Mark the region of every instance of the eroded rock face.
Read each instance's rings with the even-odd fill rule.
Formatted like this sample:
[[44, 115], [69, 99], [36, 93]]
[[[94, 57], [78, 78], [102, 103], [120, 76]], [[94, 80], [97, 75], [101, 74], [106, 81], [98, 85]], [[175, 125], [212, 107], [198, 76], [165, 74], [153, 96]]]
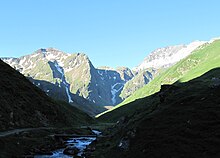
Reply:
[[124, 87], [120, 95], [120, 96], [123, 100], [127, 98], [131, 95], [137, 90], [147, 84], [152, 80], [154, 75], [157, 72], [153, 69], [148, 69], [150, 70], [142, 70], [137, 73], [136, 74], [132, 79], [125, 83]]

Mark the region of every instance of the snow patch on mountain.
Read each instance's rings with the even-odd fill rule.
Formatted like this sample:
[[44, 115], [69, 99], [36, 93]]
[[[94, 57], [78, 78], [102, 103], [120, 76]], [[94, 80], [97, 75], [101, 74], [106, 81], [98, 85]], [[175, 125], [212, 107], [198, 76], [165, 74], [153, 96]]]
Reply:
[[139, 66], [134, 68], [133, 70], [137, 71], [142, 70], [149, 68], [154, 68], [158, 69], [162, 67], [167, 67], [174, 64], [184, 58], [191, 54], [195, 49], [202, 45], [206, 43], [206, 41], [195, 41], [187, 45], [183, 45], [171, 46], [163, 48], [160, 48], [156, 50], [149, 54]]
[[24, 57], [20, 60], [19, 64], [22, 65], [25, 63], [26, 57]]
[[33, 63], [34, 62], [30, 60], [29, 66], [25, 69], [28, 69], [26, 70], [34, 68], [36, 65], [37, 64]]
[[68, 102], [70, 103], [74, 101], [72, 99], [69, 92], [68, 85], [64, 83], [66, 87], [65, 86], [67, 97], [68, 95]]
[[57, 62], [54, 62], [54, 65], [59, 73], [62, 75], [62, 80], [64, 76], [64, 74], [63, 69], [59, 66]]
[[66, 93], [68, 98], [68, 102], [70, 103], [73, 102], [73, 101], [70, 94], [69, 85], [66, 81], [65, 78], [63, 68], [60, 66], [59, 65], [57, 61], [54, 61], [54, 65], [59, 73], [60, 73], [62, 77], [61, 78], [62, 82], [65, 86]]
[[33, 58], [34, 58], [38, 56], [39, 54], [38, 53], [34, 53], [34, 54], [30, 56]]
[[209, 41], [207, 42], [210, 44], [214, 42], [216, 40], [220, 40], [220, 37], [215, 37], [217, 38], [213, 38]]
[[[122, 83], [118, 83], [114, 84], [112, 87], [111, 85], [112, 100], [113, 106], [116, 102], [116, 94], [123, 88], [124, 84]], [[117, 87], [119, 88], [116, 88], [117, 85], [122, 85]]]

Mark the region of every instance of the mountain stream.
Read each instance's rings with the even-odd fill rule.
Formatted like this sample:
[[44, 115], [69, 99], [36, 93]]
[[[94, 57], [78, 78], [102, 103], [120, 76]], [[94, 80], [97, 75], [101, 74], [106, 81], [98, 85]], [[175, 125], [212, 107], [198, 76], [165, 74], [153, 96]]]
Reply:
[[[67, 146], [67, 148], [70, 147], [74, 147], [78, 149], [79, 151], [77, 155], [77, 156], [82, 157], [83, 157], [84, 150], [85, 150], [87, 146], [91, 144], [92, 142], [96, 140], [96, 136], [100, 135], [101, 133], [101, 132], [96, 130], [92, 130], [92, 131], [95, 135], [92, 137], [83, 137], [71, 138], [69, 139], [65, 142]], [[52, 152], [54, 154], [50, 155], [35, 155], [34, 158], [72, 158], [75, 156], [69, 155], [64, 154], [64, 152], [65, 148], [61, 148], [63, 149], [59, 149]]]

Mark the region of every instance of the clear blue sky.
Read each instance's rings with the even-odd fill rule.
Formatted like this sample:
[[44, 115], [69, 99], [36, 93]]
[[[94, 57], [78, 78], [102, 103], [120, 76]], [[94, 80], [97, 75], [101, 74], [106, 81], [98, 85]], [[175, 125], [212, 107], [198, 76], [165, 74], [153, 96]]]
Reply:
[[220, 0], [184, 0], [180, 1], [174, 0], [2, 0], [0, 3], [0, 56], [10, 56], [17, 57], [31, 53], [39, 48], [54, 47], [67, 52], [82, 52], [88, 54], [95, 67], [104, 65], [113, 67], [122, 66], [127, 66], [131, 68], [139, 64], [147, 54], [156, 48], [171, 45], [186, 43], [196, 40], [207, 40], [213, 37], [220, 36], [220, 13], [219, 8], [220, 4]]

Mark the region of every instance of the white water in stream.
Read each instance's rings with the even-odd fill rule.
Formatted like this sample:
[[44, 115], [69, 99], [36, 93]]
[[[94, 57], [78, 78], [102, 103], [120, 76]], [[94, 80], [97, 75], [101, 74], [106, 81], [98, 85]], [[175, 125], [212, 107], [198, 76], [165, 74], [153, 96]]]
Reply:
[[[65, 142], [67, 146], [71, 146], [75, 147], [79, 149], [79, 154], [78, 152], [77, 156], [82, 156], [83, 153], [87, 146], [91, 144], [95, 139], [96, 141], [96, 137], [79, 137], [75, 138], [71, 138], [69, 139]], [[71, 156], [63, 154], [64, 148], [63, 149], [59, 149], [55, 151], [53, 151], [53, 155], [35, 155], [34, 158], [72, 158], [75, 156]], [[92, 130], [92, 131], [95, 135], [99, 135], [102, 133], [96, 130]]]

